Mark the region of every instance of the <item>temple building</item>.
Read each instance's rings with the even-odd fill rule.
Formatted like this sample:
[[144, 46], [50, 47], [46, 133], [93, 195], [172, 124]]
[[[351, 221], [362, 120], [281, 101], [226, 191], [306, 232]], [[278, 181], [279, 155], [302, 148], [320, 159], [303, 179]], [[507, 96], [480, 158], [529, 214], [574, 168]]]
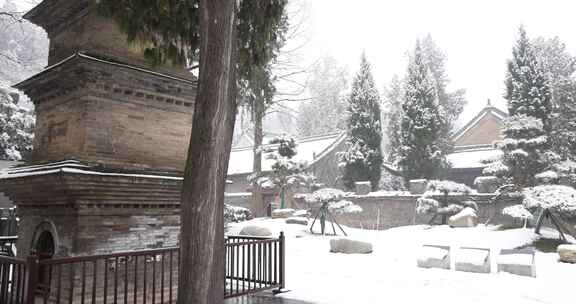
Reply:
[[452, 166], [447, 179], [473, 186], [475, 178], [482, 175], [482, 170], [486, 165], [484, 161], [496, 158], [502, 154], [501, 150], [497, 149], [495, 144], [502, 140], [502, 130], [507, 113], [491, 105], [489, 100], [486, 107], [465, 125], [453, 134], [452, 139], [454, 146], [454, 152], [448, 155], [447, 159], [451, 162]]
[[49, 65], [44, 71], [14, 86], [27, 94], [35, 104], [37, 119], [32, 159], [25, 165], [3, 171], [0, 177], [0, 192], [4, 192], [18, 208], [20, 227], [18, 234], [18, 256], [25, 256], [34, 249], [46, 256], [69, 256], [171, 246], [178, 244], [180, 188], [191, 128], [196, 90], [196, 81], [193, 75], [183, 69], [170, 66], [149, 66], [143, 57], [143, 50], [127, 43], [127, 38], [114, 21], [99, 15], [96, 0], [45, 0], [23, 17], [45, 29], [50, 40]]

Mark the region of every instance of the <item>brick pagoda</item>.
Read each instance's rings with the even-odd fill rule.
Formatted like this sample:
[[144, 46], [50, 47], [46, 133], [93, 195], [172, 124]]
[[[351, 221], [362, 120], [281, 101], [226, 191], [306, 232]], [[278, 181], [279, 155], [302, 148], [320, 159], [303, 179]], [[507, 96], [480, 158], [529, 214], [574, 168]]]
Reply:
[[126, 38], [114, 21], [98, 15], [95, 0], [45, 0], [25, 15], [25, 18], [45, 29], [50, 40], [49, 65], [46, 70], [14, 86], [26, 93], [35, 103], [37, 118], [33, 154], [26, 166], [3, 172], [0, 176], [0, 190], [6, 193], [17, 206], [20, 219], [18, 255], [25, 256], [32, 250], [51, 242], [54, 256], [69, 256], [171, 246], [177, 245], [179, 228], [179, 199], [181, 180], [190, 133], [196, 84], [192, 75], [183, 70], [167, 66], [150, 67], [145, 61], [142, 50], [127, 43]]

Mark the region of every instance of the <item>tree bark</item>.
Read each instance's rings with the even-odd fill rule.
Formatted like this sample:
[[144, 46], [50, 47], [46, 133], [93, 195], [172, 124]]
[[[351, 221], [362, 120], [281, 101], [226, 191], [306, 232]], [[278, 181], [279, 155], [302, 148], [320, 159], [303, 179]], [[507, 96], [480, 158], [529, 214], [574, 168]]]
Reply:
[[192, 130], [181, 196], [180, 274], [177, 304], [213, 304], [223, 303], [225, 277], [225, 265], [223, 209], [225, 184], [237, 106], [236, 101], [236, 1], [224, 0], [200, 0], [200, 53], [199, 82], [193, 119]]
[[[263, 125], [264, 107], [262, 100], [255, 100], [253, 107], [254, 133], [253, 160], [253, 175], [260, 178], [262, 171], [262, 156], [263, 134]], [[262, 190], [258, 184], [254, 182], [252, 186], [252, 194], [251, 207], [254, 217], [259, 217], [266, 216], [266, 207], [263, 198]]]

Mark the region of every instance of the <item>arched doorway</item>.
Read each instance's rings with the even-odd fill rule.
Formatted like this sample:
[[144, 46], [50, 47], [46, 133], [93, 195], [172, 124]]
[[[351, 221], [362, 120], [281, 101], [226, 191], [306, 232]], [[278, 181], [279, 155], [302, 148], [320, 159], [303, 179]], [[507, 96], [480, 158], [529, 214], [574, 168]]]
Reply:
[[[54, 238], [51, 232], [47, 230], [43, 230], [37, 238], [34, 248], [36, 253], [40, 260], [50, 259], [54, 256], [55, 252], [55, 245]], [[48, 295], [50, 288], [50, 277], [49, 268], [45, 266], [41, 266], [38, 270], [38, 283], [36, 291], [38, 295]]]
[[40, 259], [48, 259], [53, 257], [55, 252], [55, 248], [54, 239], [50, 231], [45, 230], [41, 232], [37, 239], [35, 246], [35, 250]]

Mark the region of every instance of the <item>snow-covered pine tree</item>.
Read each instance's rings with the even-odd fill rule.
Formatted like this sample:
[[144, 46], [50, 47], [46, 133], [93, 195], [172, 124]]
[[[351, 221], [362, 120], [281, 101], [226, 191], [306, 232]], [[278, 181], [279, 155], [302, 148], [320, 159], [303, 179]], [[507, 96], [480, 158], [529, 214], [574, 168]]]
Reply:
[[503, 133], [504, 139], [500, 146], [504, 153], [502, 161], [506, 168], [503, 175], [518, 187], [525, 187], [534, 186], [536, 182], [535, 175], [542, 172], [550, 165], [546, 153], [549, 149], [549, 136], [552, 130], [552, 105], [548, 79], [545, 74], [536, 54], [535, 48], [529, 39], [524, 28], [520, 26], [518, 39], [513, 49], [513, 57], [508, 62], [505, 98], [508, 104], [508, 109], [510, 116], [505, 123]]
[[555, 152], [563, 159], [576, 159], [576, 80], [572, 76], [576, 70], [576, 57], [568, 52], [564, 43], [562, 43], [558, 37], [547, 39], [542, 37], [538, 37], [532, 41], [537, 62], [546, 77], [550, 91], [552, 107], [551, 131], [550, 135], [551, 149]]
[[552, 124], [553, 128], [550, 134], [550, 143], [551, 149], [559, 155], [563, 160], [576, 160], [576, 81], [572, 79], [567, 78], [557, 82], [555, 86], [556, 90], [554, 94], [555, 98], [555, 103]]
[[33, 131], [35, 123], [35, 119], [31, 111], [24, 108], [19, 105], [20, 95], [16, 92], [0, 86], [0, 159], [5, 160], [19, 161], [26, 158], [32, 149]]
[[424, 60], [430, 71], [434, 82], [438, 98], [438, 102], [445, 116], [444, 125], [442, 129], [440, 141], [442, 145], [443, 152], [447, 154], [451, 152], [453, 145], [450, 139], [455, 124], [459, 116], [462, 112], [467, 102], [465, 98], [465, 89], [459, 89], [454, 91], [450, 91], [446, 88], [450, 82], [446, 70], [445, 66], [447, 58], [445, 53], [438, 47], [430, 34], [421, 40], [422, 53]]
[[507, 73], [505, 82], [506, 86], [505, 98], [508, 103], [509, 116], [523, 114], [537, 118], [541, 120], [546, 134], [550, 133], [551, 127], [551, 116], [552, 108], [550, 92], [548, 85], [548, 81], [539, 63], [535, 52], [534, 47], [527, 36], [525, 29], [521, 26], [519, 29], [519, 37], [513, 49], [513, 55], [512, 59], [508, 61]]
[[384, 131], [383, 146], [386, 161], [392, 163], [396, 163], [398, 159], [399, 155], [400, 139], [401, 119], [403, 115], [402, 111], [402, 107], [404, 95], [404, 81], [395, 75], [391, 81], [390, 85], [385, 88], [384, 93], [382, 115], [382, 123]]
[[401, 124], [400, 149], [400, 157], [399, 166], [403, 173], [406, 183], [410, 180], [419, 178], [434, 179], [442, 176], [448, 165], [442, 149], [441, 140], [442, 129], [445, 124], [445, 116], [439, 104], [435, 85], [428, 67], [424, 61], [422, 50], [418, 41], [416, 47], [409, 64], [404, 92], [403, 115]]
[[362, 54], [360, 68], [353, 81], [352, 86], [352, 91], [348, 100], [347, 143], [348, 147], [347, 151], [340, 153], [340, 166], [343, 172], [343, 181], [345, 186], [349, 189], [353, 188], [356, 181], [370, 181], [373, 191], [377, 190], [381, 174], [382, 158], [381, 143], [382, 135], [380, 115], [380, 98], [373, 79], [370, 65], [367, 60], [365, 54]]
[[548, 138], [545, 133], [544, 127], [542, 121], [537, 118], [523, 114], [517, 114], [506, 119], [503, 130], [504, 140], [498, 145], [504, 153], [502, 157], [502, 162], [506, 167], [504, 176], [509, 178], [511, 183], [519, 187], [527, 187], [534, 186], [537, 182], [535, 176], [547, 169], [550, 165], [547, 154]]

